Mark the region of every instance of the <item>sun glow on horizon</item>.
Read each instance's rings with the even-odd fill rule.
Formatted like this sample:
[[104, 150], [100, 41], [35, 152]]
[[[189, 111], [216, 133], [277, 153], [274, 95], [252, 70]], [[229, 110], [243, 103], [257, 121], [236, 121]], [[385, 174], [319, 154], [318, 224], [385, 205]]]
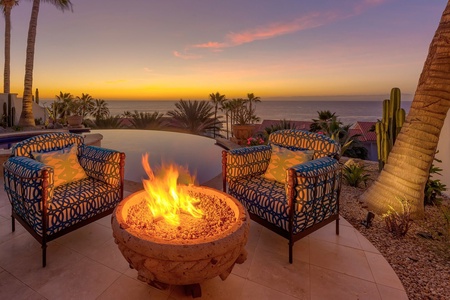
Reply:
[[[179, 1], [175, 3], [181, 9], [174, 11], [172, 2], [151, 3], [143, 2], [131, 8], [128, 16], [123, 15], [118, 1], [111, 0], [107, 14], [100, 4], [81, 0], [74, 5], [74, 12], [62, 14], [50, 5], [41, 5], [33, 74], [33, 92], [38, 88], [42, 99], [53, 99], [61, 91], [78, 96], [85, 92], [98, 99], [113, 100], [200, 100], [209, 98], [209, 94], [217, 91], [231, 98], [245, 97], [249, 92], [262, 97], [326, 96], [382, 94], [396, 85], [406, 93], [414, 94], [428, 48], [446, 1], [438, 0], [426, 4], [418, 0], [411, 0], [413, 4], [407, 7], [394, 1], [376, 0], [351, 0], [344, 3], [319, 3], [307, 1], [293, 1], [285, 5], [274, 5], [272, 1], [252, 0], [237, 4], [214, 1], [202, 4], [202, 18], [193, 18], [185, 12], [198, 12], [199, 7]], [[22, 96], [26, 46], [25, 39], [28, 29], [29, 7], [21, 4], [12, 10], [13, 28], [11, 50], [11, 92]], [[232, 12], [233, 18], [217, 19], [212, 12], [220, 11], [225, 15]], [[171, 16], [170, 24], [164, 16]], [[150, 28], [143, 33], [142, 28]]]

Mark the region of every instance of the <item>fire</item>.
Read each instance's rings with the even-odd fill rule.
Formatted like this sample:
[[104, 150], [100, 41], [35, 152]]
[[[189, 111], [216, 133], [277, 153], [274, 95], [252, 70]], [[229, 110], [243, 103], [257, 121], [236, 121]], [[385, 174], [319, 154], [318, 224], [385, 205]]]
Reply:
[[[164, 167], [160, 175], [156, 177], [148, 162], [148, 155], [147, 153], [142, 156], [142, 164], [149, 179], [143, 179], [143, 183], [146, 194], [145, 199], [155, 221], [163, 219], [169, 224], [176, 226], [180, 224], [180, 213], [184, 213], [189, 214], [196, 218], [203, 218], [203, 211], [197, 207], [199, 200], [189, 195], [185, 190], [183, 186], [178, 184], [181, 168], [173, 164]], [[194, 181], [189, 180], [191, 184]]]

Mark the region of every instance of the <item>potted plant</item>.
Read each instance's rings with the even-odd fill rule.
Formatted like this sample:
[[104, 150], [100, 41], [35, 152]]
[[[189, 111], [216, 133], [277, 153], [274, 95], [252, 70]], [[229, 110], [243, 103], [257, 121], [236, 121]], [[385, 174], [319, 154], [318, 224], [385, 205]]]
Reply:
[[66, 109], [67, 121], [69, 127], [73, 127], [77, 128], [82, 127], [82, 126], [83, 117], [80, 110], [81, 108], [81, 104], [79, 100], [77, 99], [72, 99], [68, 104]]
[[256, 116], [254, 108], [250, 109], [247, 105], [247, 101], [242, 99], [233, 99], [234, 103], [232, 110], [232, 132], [233, 134], [232, 141], [240, 145], [246, 145], [248, 138], [253, 136], [256, 130], [257, 126], [255, 123], [260, 119]]
[[54, 103], [48, 108], [49, 116], [54, 121], [55, 125], [60, 124], [67, 124], [71, 127], [82, 127], [82, 123], [83, 119], [81, 112], [81, 108], [82, 104], [80, 100], [76, 98], [74, 98], [72, 94], [60, 92], [60, 94], [56, 95], [56, 99]]

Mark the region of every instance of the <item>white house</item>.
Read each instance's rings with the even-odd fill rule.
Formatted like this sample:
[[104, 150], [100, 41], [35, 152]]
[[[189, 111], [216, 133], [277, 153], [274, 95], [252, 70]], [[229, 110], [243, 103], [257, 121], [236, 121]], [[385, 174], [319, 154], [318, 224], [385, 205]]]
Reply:
[[[14, 116], [14, 124], [17, 125], [22, 111], [22, 98], [17, 98], [17, 94], [11, 94], [11, 108], [14, 108], [15, 111]], [[33, 113], [35, 120], [40, 118], [45, 122], [48, 116], [46, 109], [39, 104], [33, 102]], [[7, 114], [8, 108], [8, 94], [0, 93], [0, 116]], [[4, 111], [6, 107], [6, 112]]]

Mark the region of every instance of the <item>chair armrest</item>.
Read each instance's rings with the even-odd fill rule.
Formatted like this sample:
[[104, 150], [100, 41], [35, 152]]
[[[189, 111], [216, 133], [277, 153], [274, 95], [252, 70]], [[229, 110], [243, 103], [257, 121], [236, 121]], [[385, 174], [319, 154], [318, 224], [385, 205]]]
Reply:
[[[14, 209], [17, 213], [27, 215], [27, 211], [32, 210], [35, 212], [41, 211], [43, 207], [46, 207], [46, 203], [50, 202], [53, 194], [53, 169], [40, 162], [24, 156], [19, 156], [15, 157], [11, 157], [3, 164], [4, 182], [4, 188]], [[41, 193], [44, 186], [44, 181], [48, 182], [47, 189], [47, 193]], [[42, 206], [42, 202], [44, 202], [45, 206]]]
[[88, 146], [84, 145], [79, 160], [80, 165], [82, 166], [88, 176], [112, 185], [118, 185], [123, 183], [123, 171], [125, 156], [123, 152], [95, 146]]
[[340, 191], [342, 175], [342, 169], [340, 163], [335, 159], [328, 157], [323, 157], [318, 159], [297, 165], [287, 170], [289, 178], [286, 187], [288, 191], [290, 182], [294, 184], [292, 197], [298, 205], [297, 210], [306, 209], [313, 207], [323, 207], [323, 210], [335, 210], [338, 200]]
[[24, 178], [30, 178], [41, 177], [43, 169], [52, 170], [53, 172], [53, 169], [45, 166], [44, 164], [33, 159], [23, 156], [15, 156], [8, 158], [4, 165], [4, 172], [8, 172], [12, 173], [17, 176]]
[[318, 159], [317, 159], [293, 166], [292, 169], [296, 171], [297, 176], [302, 177], [315, 177], [323, 174], [335, 169], [336, 168], [340, 168], [340, 164], [336, 159], [329, 157], [323, 157]]
[[241, 148], [228, 151], [225, 163], [226, 165], [226, 176], [227, 180], [233, 180], [244, 177], [249, 176], [255, 176], [260, 175], [265, 172], [269, 164], [271, 155], [271, 147], [267, 145], [262, 145], [258, 146]]

